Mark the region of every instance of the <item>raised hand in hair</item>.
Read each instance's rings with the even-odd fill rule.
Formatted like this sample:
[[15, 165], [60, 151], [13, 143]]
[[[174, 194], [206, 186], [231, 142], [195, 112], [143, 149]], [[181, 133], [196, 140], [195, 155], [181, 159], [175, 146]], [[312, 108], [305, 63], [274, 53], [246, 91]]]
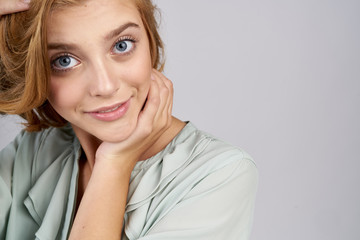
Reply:
[[13, 13], [27, 10], [29, 7], [30, 0], [0, 0], [0, 17], [3, 15], [11, 13]]

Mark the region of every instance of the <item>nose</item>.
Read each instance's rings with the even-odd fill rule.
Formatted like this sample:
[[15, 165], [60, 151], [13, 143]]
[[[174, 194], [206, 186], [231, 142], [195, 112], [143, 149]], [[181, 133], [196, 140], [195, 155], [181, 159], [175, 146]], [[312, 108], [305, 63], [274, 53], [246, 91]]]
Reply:
[[110, 65], [112, 64], [105, 61], [107, 60], [97, 59], [97, 61], [91, 64], [91, 71], [89, 71], [90, 89], [89, 91], [91, 96], [98, 97], [110, 97], [114, 95], [118, 91], [120, 87], [120, 80], [116, 76], [115, 68]]

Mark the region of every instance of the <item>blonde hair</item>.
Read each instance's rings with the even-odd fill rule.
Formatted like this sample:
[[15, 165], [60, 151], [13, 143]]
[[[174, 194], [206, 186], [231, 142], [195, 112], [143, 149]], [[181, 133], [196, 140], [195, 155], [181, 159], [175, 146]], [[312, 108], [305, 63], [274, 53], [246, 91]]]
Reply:
[[[50, 64], [47, 53], [46, 24], [48, 16], [54, 9], [78, 4], [84, 1], [76, 0], [32, 0], [29, 11], [2, 16], [0, 20], [0, 114], [16, 114], [22, 117], [26, 120], [26, 131], [38, 131], [51, 126], [56, 127], [60, 127], [66, 124], [66, 121], [55, 111], [47, 100], [48, 94], [48, 84], [50, 77]], [[133, 0], [139, 12], [148, 36], [153, 67], [161, 71], [163, 70], [164, 63], [163, 58], [163, 43], [158, 32], [158, 25], [155, 14], [158, 12], [151, 0]]]

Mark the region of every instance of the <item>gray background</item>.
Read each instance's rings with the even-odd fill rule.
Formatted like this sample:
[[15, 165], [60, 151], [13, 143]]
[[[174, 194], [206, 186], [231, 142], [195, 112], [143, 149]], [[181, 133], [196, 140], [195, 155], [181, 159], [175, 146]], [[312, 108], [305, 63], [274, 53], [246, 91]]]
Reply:
[[[162, 34], [166, 43], [167, 55], [166, 75], [174, 81], [175, 92], [174, 114], [183, 120], [190, 120], [200, 128], [247, 150], [256, 160], [260, 173], [260, 180], [252, 239], [289, 240], [319, 239], [330, 240], [360, 240], [360, 163], [358, 153], [360, 146], [360, 46], [360, 0], [258, 0], [254, 1], [242, 0], [183, 0], [179, 1], [155, 0], [162, 11]], [[14, 123], [20, 120], [7, 117], [0, 120], [0, 148], [10, 141], [19, 129]]]

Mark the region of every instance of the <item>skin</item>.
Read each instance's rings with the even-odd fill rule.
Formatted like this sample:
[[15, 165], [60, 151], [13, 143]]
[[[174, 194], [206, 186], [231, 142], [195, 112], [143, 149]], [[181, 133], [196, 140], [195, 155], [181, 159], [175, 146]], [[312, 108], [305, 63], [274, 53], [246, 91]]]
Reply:
[[1, 15], [23, 11], [27, 10], [29, 7], [29, 2], [31, 1], [21, 0], [0, 0], [0, 18], [1, 16]]
[[[121, 235], [129, 182], [131, 172], [136, 162], [147, 159], [160, 151], [175, 137], [185, 124], [171, 115], [173, 92], [172, 82], [161, 73], [152, 68], [149, 43], [141, 18], [133, 2], [129, 0], [90, 0], [80, 5], [54, 11], [49, 19], [47, 36], [48, 40], [49, 57], [52, 67], [49, 101], [57, 112], [71, 123], [85, 153], [79, 164], [80, 170], [78, 188], [78, 208], [69, 239], [119, 239]], [[115, 120], [105, 121], [92, 116], [99, 108], [112, 106], [129, 101], [129, 106], [125, 114]], [[125, 51], [119, 51], [119, 39], [128, 46]], [[123, 31], [112, 34], [120, 26]]]

